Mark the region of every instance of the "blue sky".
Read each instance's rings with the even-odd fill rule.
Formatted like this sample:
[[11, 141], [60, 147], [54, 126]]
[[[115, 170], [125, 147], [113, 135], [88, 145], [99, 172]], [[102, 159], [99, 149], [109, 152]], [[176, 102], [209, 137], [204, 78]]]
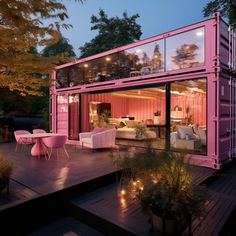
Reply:
[[72, 0], [68, 1], [65, 0], [64, 3], [67, 7], [69, 18], [66, 22], [73, 25], [72, 29], [62, 31], [63, 36], [69, 39], [69, 43], [73, 45], [75, 53], [79, 56], [79, 52], [78, 48], [86, 42], [90, 41], [97, 33], [96, 31], [91, 31], [91, 27], [90, 18], [92, 14], [97, 15], [100, 8], [104, 9], [109, 18], [115, 16], [121, 17], [123, 12], [126, 10], [129, 16], [138, 13], [140, 16], [136, 22], [141, 25], [142, 34], [141, 39], [149, 37], [180, 27], [200, 21], [205, 19], [202, 12], [203, 8], [210, 0], [87, 0], [82, 4]]

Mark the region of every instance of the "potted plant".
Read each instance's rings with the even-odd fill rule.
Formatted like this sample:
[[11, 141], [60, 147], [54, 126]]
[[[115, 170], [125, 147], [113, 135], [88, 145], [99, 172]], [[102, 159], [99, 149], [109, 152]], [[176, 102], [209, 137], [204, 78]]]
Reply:
[[204, 186], [195, 185], [190, 171], [190, 166], [184, 159], [184, 155], [173, 153], [165, 153], [159, 156], [158, 178], [150, 180], [144, 179], [143, 184], [145, 187], [141, 190], [137, 188], [136, 197], [140, 202], [142, 209], [150, 215], [150, 219], [151, 227], [163, 232], [166, 235], [177, 235], [189, 225], [191, 231], [191, 217], [199, 217], [203, 215], [204, 211], [204, 206], [207, 200], [208, 196], [206, 189]]
[[110, 111], [106, 110], [104, 110], [99, 117], [99, 127], [108, 127], [109, 123], [110, 113], [111, 115]]
[[126, 187], [126, 190], [130, 192], [139, 202], [143, 211], [149, 216], [149, 221], [151, 225], [151, 229], [156, 229], [166, 235], [177, 235], [189, 225], [189, 229], [191, 232], [191, 217], [201, 217], [204, 212], [204, 206], [208, 198], [208, 194], [205, 187], [194, 185], [191, 170], [191, 166], [184, 160], [184, 156], [175, 153], [159, 152], [155, 152], [149, 147], [145, 152], [135, 154], [132, 158], [126, 156], [118, 160], [118, 166], [124, 170], [120, 181], [121, 185]]
[[11, 161], [8, 157], [7, 158], [3, 152], [0, 152], [0, 192], [6, 188], [7, 188], [7, 192], [9, 193], [9, 183], [10, 177], [14, 168], [14, 164], [12, 160]]
[[160, 111], [156, 111], [155, 113], [154, 111], [154, 124], [160, 124], [161, 122], [161, 112]]

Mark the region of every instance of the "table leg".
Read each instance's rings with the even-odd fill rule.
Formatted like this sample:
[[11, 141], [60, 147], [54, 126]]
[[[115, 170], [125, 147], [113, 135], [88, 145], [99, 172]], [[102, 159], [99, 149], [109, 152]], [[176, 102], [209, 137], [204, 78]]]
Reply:
[[44, 144], [43, 143], [41, 138], [35, 138], [35, 142], [36, 141], [34, 145], [31, 150], [31, 155], [35, 157], [40, 157], [42, 155], [46, 156], [46, 148]]

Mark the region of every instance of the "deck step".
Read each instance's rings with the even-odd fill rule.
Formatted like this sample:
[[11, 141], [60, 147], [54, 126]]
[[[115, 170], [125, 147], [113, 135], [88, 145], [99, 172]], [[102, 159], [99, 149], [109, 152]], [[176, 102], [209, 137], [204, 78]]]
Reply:
[[43, 236], [41, 235], [48, 236], [54, 235], [73, 236], [101, 236], [105, 235], [101, 233], [94, 229], [75, 219], [71, 217], [67, 216], [57, 221], [31, 233], [29, 236]]
[[117, 184], [113, 184], [91, 193], [75, 199], [70, 202], [70, 214], [74, 217], [93, 227], [102, 232], [106, 235], [120, 236], [121, 235], [158, 235], [157, 232], [149, 232], [150, 225], [148, 223], [148, 216], [143, 213], [137, 201], [130, 196], [125, 196], [125, 201], [121, 201], [121, 197], [119, 195], [118, 188]]

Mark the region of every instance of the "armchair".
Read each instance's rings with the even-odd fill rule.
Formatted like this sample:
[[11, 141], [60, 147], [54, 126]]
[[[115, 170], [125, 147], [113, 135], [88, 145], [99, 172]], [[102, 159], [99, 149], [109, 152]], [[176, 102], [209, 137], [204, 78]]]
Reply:
[[79, 134], [80, 142], [82, 146], [82, 148], [84, 147], [88, 147], [93, 149], [104, 148], [114, 147], [115, 145], [116, 129], [114, 128], [110, 129], [106, 129], [102, 131], [98, 132], [87, 132], [81, 133]]

